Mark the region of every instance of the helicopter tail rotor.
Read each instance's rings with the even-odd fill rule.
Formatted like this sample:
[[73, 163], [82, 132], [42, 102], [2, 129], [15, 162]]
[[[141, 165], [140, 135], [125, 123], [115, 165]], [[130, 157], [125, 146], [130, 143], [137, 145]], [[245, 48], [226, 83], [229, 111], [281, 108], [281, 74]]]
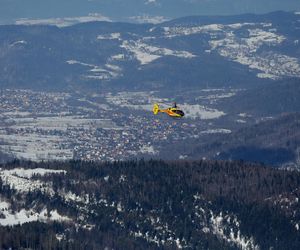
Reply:
[[153, 113], [156, 115], [160, 110], [159, 111], [159, 106], [156, 102], [153, 107]]

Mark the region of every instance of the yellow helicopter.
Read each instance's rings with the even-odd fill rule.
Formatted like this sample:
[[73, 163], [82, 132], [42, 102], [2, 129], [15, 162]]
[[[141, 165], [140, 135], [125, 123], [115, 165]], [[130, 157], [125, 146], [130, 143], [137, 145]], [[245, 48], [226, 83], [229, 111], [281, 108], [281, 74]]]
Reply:
[[180, 118], [184, 116], [184, 112], [177, 107], [176, 103], [173, 104], [173, 106], [166, 109], [160, 109], [158, 104], [156, 102], [153, 107], [153, 112], [155, 115], [159, 113], [160, 112], [165, 113], [172, 117], [176, 117]]

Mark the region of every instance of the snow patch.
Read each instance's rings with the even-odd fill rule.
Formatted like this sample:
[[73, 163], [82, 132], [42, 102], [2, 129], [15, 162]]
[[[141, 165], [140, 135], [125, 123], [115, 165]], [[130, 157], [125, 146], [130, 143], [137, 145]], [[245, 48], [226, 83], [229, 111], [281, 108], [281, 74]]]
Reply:
[[221, 213], [216, 215], [211, 211], [211, 216], [210, 221], [212, 234], [213, 233], [222, 239], [228, 242], [228, 243], [232, 243], [236, 245], [241, 249], [245, 250], [252, 249], [259, 249], [259, 246], [255, 244], [255, 240], [251, 237], [242, 236], [240, 230], [237, 231], [237, 233], [234, 233], [232, 227], [230, 230], [230, 234], [228, 235], [225, 233], [226, 229], [226, 222], [231, 224], [231, 220], [235, 226], [239, 227], [239, 222], [236, 217], [233, 218], [224, 216], [222, 212]]
[[88, 71], [88, 75], [85, 75], [85, 77], [91, 79], [104, 80], [108, 80], [115, 79], [122, 75], [121, 71], [123, 70], [119, 67], [120, 66], [110, 64], [106, 64], [102, 66], [86, 63], [75, 60], [67, 60], [66, 63], [73, 65], [77, 64], [80, 65], [90, 68]]
[[38, 213], [31, 209], [30, 210], [22, 209], [20, 211], [16, 212], [11, 211], [10, 206], [10, 204], [4, 201], [1, 201], [0, 204], [1, 211], [0, 212], [1, 213], [0, 224], [2, 226], [8, 226], [21, 225], [25, 223], [36, 221], [46, 222], [49, 221], [61, 221], [59, 222], [67, 221], [71, 221], [71, 219], [66, 216], [63, 216], [58, 213], [57, 210], [53, 210], [49, 211], [45, 208], [40, 212]]
[[205, 120], [212, 119], [216, 119], [221, 117], [222, 116], [227, 115], [222, 111], [220, 111], [216, 109], [208, 108], [204, 106], [196, 104], [189, 104], [185, 103], [182, 105], [180, 105], [180, 109], [181, 107], [183, 111], [184, 109], [185, 115], [188, 119], [189, 118], [193, 119], [198, 118]]
[[24, 18], [18, 19], [15, 23], [15, 24], [20, 25], [53, 25], [59, 27], [65, 27], [73, 25], [79, 23], [91, 22], [96, 21], [104, 21], [111, 22], [111, 19], [102, 15], [98, 13], [90, 13], [88, 16], [74, 17], [57, 18], [39, 19], [32, 19]]
[[141, 110], [152, 111], [153, 103], [160, 103], [165, 102], [163, 103], [170, 101], [166, 98], [159, 98], [154, 96], [154, 92], [145, 92], [139, 91], [141, 92], [119, 92], [115, 94], [109, 93], [106, 96], [106, 100], [109, 104], [113, 105], [120, 106], [132, 109], [137, 109]]
[[232, 132], [232, 131], [228, 129], [209, 129], [211, 130], [206, 130], [201, 132], [201, 134], [217, 134], [215, 133], [228, 134]]
[[128, 19], [130, 19], [136, 22], [137, 23], [146, 23], [157, 24], [162, 23], [169, 20], [169, 19], [163, 16], [156, 16], [144, 15], [141, 15], [137, 16], [133, 16]]
[[226, 93], [220, 93], [208, 95], [200, 96], [194, 99], [197, 100], [207, 100], [216, 101], [220, 99], [223, 99], [232, 97], [236, 95], [236, 92], [230, 92]]
[[232, 29], [236, 30], [241, 28], [245, 26], [249, 26], [250, 27], [255, 25], [255, 23], [234, 23], [232, 24], [225, 25], [221, 24], [212, 24], [199, 26], [195, 26], [191, 27], [189, 26], [163, 27], [164, 33], [166, 37], [170, 38], [178, 36], [187, 36], [191, 35], [204, 33], [205, 34], [209, 34], [212, 36], [225, 32], [227, 32]]
[[161, 48], [149, 45], [145, 43], [140, 40], [136, 41], [130, 40], [132, 41], [124, 41], [121, 47], [125, 49], [134, 54], [135, 58], [143, 65], [148, 64], [159, 58], [163, 56], [174, 56], [182, 58], [192, 58], [196, 56], [191, 53], [186, 51], [177, 51], [165, 48]]
[[187, 158], [189, 156], [187, 155], [180, 155], [179, 158], [181, 160], [183, 160]]
[[246, 121], [241, 119], [237, 119], [236, 122], [239, 123], [243, 124], [247, 122]]
[[32, 180], [31, 178], [35, 175], [43, 176], [47, 174], [64, 174], [67, 172], [64, 170], [42, 169], [42, 168], [31, 169], [15, 168], [17, 169], [8, 170], [4, 170], [0, 169], [0, 179], [1, 177], [3, 183], [10, 186], [10, 188], [11, 188], [18, 191], [19, 192], [27, 192], [32, 191], [36, 189], [40, 189], [42, 191], [46, 192], [51, 195], [55, 193], [54, 192], [50, 184], [42, 182], [39, 180]]
[[28, 179], [33, 177], [35, 175], [44, 176], [47, 174], [64, 174], [68, 173], [64, 170], [42, 169], [44, 168], [27, 169], [19, 168], [14, 168], [16, 169], [8, 170], [1, 170], [0, 168], [1, 174], [2, 175], [12, 175]]
[[218, 24], [211, 24], [207, 25], [191, 27], [180, 26], [176, 27], [163, 27], [164, 33], [165, 36], [170, 38], [171, 37], [180, 36], [184, 36], [202, 33], [214, 32], [218, 31], [222, 31], [223, 28], [224, 30], [224, 25]]
[[120, 61], [125, 59], [125, 55], [123, 54], [118, 54], [111, 56], [111, 58], [109, 59], [113, 60]]
[[26, 45], [28, 43], [24, 40], [19, 40], [21, 41], [17, 41], [11, 44], [10, 46], [12, 47], [16, 45], [21, 45], [19, 44], [24, 45]]
[[158, 151], [156, 151], [152, 145], [143, 145], [140, 149], [139, 151], [143, 154], [150, 154], [154, 155], [158, 153]]
[[241, 113], [237, 115], [243, 118], [251, 117], [252, 116], [245, 113]]
[[121, 40], [121, 34], [119, 33], [109, 33], [111, 34], [102, 35], [98, 35], [97, 38], [99, 40], [112, 40], [116, 39], [117, 40]]

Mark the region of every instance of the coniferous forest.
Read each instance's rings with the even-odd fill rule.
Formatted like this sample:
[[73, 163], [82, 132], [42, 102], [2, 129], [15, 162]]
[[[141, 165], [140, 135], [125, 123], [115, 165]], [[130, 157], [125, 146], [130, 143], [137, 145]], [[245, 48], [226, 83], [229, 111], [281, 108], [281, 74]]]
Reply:
[[[275, 169], [267, 166], [252, 164], [241, 161], [175, 161], [141, 160], [137, 161], [96, 163], [79, 161], [38, 163], [17, 161], [1, 165], [1, 203], [10, 204], [6, 206], [1, 205], [0, 218], [0, 241], [1, 249], [182, 249], [300, 249], [300, 203], [300, 173]], [[3, 226], [7, 218], [20, 219], [21, 214], [25, 214], [25, 221], [13, 224], [13, 220]]]

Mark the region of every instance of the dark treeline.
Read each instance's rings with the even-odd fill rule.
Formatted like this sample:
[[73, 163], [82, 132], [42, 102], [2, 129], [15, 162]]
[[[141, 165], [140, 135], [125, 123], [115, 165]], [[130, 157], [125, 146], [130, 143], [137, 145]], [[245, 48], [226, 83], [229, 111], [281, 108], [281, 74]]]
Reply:
[[[51, 196], [41, 189], [20, 194], [1, 182], [1, 197], [10, 201], [15, 212], [23, 208], [30, 209], [34, 206], [38, 212], [47, 207], [49, 211], [55, 209], [61, 214], [72, 218], [72, 222], [41, 223], [37, 222], [13, 227], [1, 227], [0, 240], [3, 249], [11, 248], [16, 249], [105, 249], [171, 249], [177, 249], [176, 239], [189, 249], [233, 249], [241, 247], [236, 243], [228, 241], [215, 232], [212, 223], [214, 218], [221, 214], [224, 218], [224, 235], [229, 237], [231, 229], [236, 238], [239, 233], [248, 239], [252, 238], [256, 245], [263, 249], [300, 249], [300, 234], [296, 227], [300, 219], [300, 206], [298, 202], [300, 195], [300, 173], [275, 169], [265, 166], [237, 161], [174, 161], [170, 162], [154, 160], [141, 161], [111, 162], [84, 162], [80, 161], [35, 163], [16, 161], [1, 165], [1, 169], [26, 168], [45, 168], [67, 170], [66, 174], [36, 176], [32, 178], [50, 184], [55, 194]], [[79, 197], [89, 197], [82, 201], [69, 200], [63, 195], [69, 192]], [[231, 221], [239, 220], [238, 226]], [[92, 225], [88, 230], [85, 225]], [[144, 237], [147, 233], [148, 240]], [[62, 238], [56, 237], [63, 234]]]

